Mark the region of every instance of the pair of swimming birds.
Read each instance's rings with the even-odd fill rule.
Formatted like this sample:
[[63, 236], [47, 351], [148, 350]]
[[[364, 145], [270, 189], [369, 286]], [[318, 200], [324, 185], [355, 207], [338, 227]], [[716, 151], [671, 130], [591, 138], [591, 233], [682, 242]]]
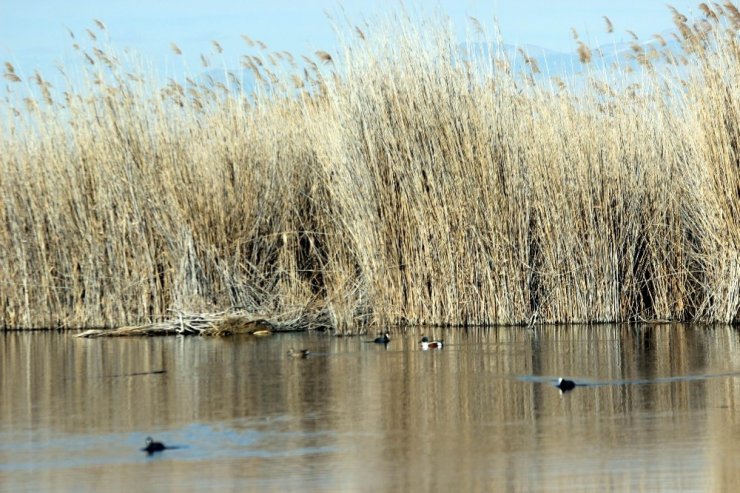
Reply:
[[[444, 344], [444, 340], [430, 340], [427, 336], [423, 336], [419, 343], [422, 350], [433, 349], [441, 349]], [[294, 358], [307, 358], [310, 353], [309, 349], [294, 349], [290, 348], [287, 353], [288, 356]], [[371, 341], [366, 341], [380, 344], [388, 344], [391, 340], [389, 335], [387, 332]]]
[[[441, 349], [444, 344], [444, 340], [431, 340], [426, 336], [422, 336], [421, 341], [420, 339], [419, 344], [422, 350], [433, 349]], [[386, 331], [383, 336], [377, 338], [372, 341], [366, 341], [368, 342], [372, 342], [380, 344], [388, 344], [391, 340], [389, 335]]]

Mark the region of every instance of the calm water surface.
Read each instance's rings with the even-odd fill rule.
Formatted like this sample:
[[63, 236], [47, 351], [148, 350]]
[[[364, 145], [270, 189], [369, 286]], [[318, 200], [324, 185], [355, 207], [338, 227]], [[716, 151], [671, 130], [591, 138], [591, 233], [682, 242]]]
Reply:
[[[339, 338], [321, 334], [279, 335], [263, 338], [153, 338], [81, 340], [59, 333], [0, 333], [0, 491], [314, 491], [318, 492], [387, 491], [740, 491], [740, 339], [737, 329], [666, 326], [643, 327], [616, 326], [525, 329], [435, 330], [448, 344], [442, 351], [419, 351], [420, 332], [397, 333], [388, 346], [364, 343], [362, 338]], [[180, 448], [148, 456], [139, 450], [148, 436]], [[553, 386], [558, 375], [585, 384], [563, 395]], [[290, 347], [311, 349], [309, 359], [290, 359], [285, 354]]]

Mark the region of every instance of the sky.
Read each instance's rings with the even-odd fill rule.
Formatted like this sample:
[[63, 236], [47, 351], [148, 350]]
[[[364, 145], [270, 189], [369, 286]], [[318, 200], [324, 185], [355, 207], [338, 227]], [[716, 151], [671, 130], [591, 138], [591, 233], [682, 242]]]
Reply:
[[[128, 48], [164, 71], [168, 64], [182, 64], [172, 53], [170, 43], [175, 42], [180, 47], [189, 63], [196, 63], [200, 53], [212, 53], [211, 40], [217, 40], [225, 49], [225, 57], [237, 58], [248, 52], [240, 36], [246, 35], [264, 42], [273, 50], [286, 50], [297, 55], [322, 49], [330, 52], [335, 45], [334, 34], [324, 12], [340, 13], [340, 5], [352, 22], [373, 19], [399, 7], [398, 0], [227, 0], [190, 1], [182, 0], [0, 0], [0, 62], [11, 61], [19, 73], [31, 73], [38, 68], [45, 75], [59, 63], [68, 64], [73, 51], [68, 29], [75, 33], [78, 40], [86, 38], [85, 29], [94, 27], [93, 18], [106, 24], [110, 44], [117, 49]], [[430, 12], [440, 10], [450, 17], [462, 40], [470, 26], [467, 16], [474, 16], [489, 27], [496, 18], [506, 43], [514, 45], [534, 45], [558, 51], [572, 51], [575, 46], [570, 34], [571, 27], [593, 46], [608, 42], [628, 41], [627, 29], [634, 31], [642, 38], [671, 29], [672, 21], [664, 0], [442, 0], [421, 2], [412, 0], [404, 2]], [[698, 0], [667, 0], [684, 13], [697, 12]], [[610, 18], [616, 29], [611, 39], [605, 32], [604, 15]]]

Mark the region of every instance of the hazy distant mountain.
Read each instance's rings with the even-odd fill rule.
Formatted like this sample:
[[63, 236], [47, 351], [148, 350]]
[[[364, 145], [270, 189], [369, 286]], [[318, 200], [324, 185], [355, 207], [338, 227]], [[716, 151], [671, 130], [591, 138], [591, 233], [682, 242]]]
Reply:
[[[546, 77], [574, 75], [582, 72], [587, 68], [581, 61], [578, 53], [575, 49], [571, 52], [561, 52], [534, 45], [515, 45], [505, 44], [498, 46], [483, 43], [459, 44], [464, 57], [474, 60], [477, 58], [486, 59], [493, 54], [502, 53], [513, 63], [515, 69], [528, 73], [527, 65], [523, 54], [535, 62], [540, 72], [536, 77]], [[669, 52], [677, 57], [683, 53], [679, 42], [665, 34], [663, 41], [665, 46], [658, 39], [652, 38], [646, 41], [625, 42], [604, 44], [598, 47], [590, 48], [591, 52], [590, 69], [609, 69], [616, 65], [623, 68], [629, 66], [635, 70], [639, 68], [639, 64], [635, 58], [639, 55], [643, 55], [649, 58], [653, 64], [661, 64], [666, 62], [660, 55], [661, 52]]]
[[[558, 51], [531, 44], [515, 45], [506, 44], [500, 45], [481, 43], [466, 43], [457, 45], [463, 57], [469, 60], [490, 60], [493, 55], [504, 54], [512, 64], [515, 72], [530, 73], [523, 53], [536, 64], [540, 72], [534, 76], [539, 79], [558, 76], [563, 77], [583, 72], [587, 66], [582, 63], [576, 50], [569, 52]], [[643, 42], [630, 42], [608, 43], [591, 49], [591, 61], [588, 68], [592, 70], [610, 70], [615, 64], [623, 69], [628, 66], [635, 70], [639, 70], [639, 64], [635, 58], [640, 53], [652, 58], [653, 63], [659, 65], [666, 62], [659, 56], [659, 52], [668, 51], [677, 57], [683, 53], [679, 42], [665, 34], [664, 39], [666, 45], [662, 46], [659, 40], [653, 38]], [[198, 75], [196, 82], [215, 88], [222, 86], [237, 93], [240, 89], [250, 94], [257, 86], [257, 82], [251, 70], [240, 69], [210, 69]]]
[[463, 57], [470, 60], [487, 60], [493, 57], [504, 55], [512, 63], [515, 71], [527, 71], [527, 64], [523, 55], [524, 54], [535, 63], [542, 74], [555, 75], [574, 71], [574, 62], [578, 61], [576, 55], [557, 51], [534, 45], [525, 44], [521, 45], [512, 45], [508, 44], [498, 45], [482, 43], [466, 43], [459, 46]]
[[655, 63], [659, 63], [660, 53], [671, 53], [674, 57], [678, 57], [684, 53], [682, 48], [681, 43], [671, 37], [664, 36], [662, 40], [652, 38], [646, 41], [640, 41], [628, 42], [605, 44], [599, 47], [604, 65], [609, 66], [616, 61], [621, 64], [628, 63], [635, 63], [635, 57], [641, 53], [645, 55]]

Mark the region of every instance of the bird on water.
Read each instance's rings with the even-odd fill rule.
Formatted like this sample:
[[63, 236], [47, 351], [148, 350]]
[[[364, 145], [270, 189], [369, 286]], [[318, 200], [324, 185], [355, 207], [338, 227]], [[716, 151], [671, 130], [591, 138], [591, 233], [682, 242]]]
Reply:
[[291, 347], [287, 353], [289, 357], [298, 358], [307, 358], [310, 353], [311, 352], [307, 349], [292, 349]]
[[428, 336], [423, 336], [420, 341], [420, 346], [422, 350], [433, 349], [443, 349], [444, 340], [429, 340]]
[[556, 387], [560, 389], [562, 392], [566, 392], [572, 390], [576, 387], [576, 383], [574, 381], [568, 380], [561, 378], [559, 378]]
[[386, 331], [383, 336], [379, 337], [378, 337], [373, 341], [369, 341], [367, 342], [372, 342], [380, 344], [388, 344], [391, 340], [388, 333]]
[[147, 437], [145, 441], [145, 447], [140, 450], [147, 452], [148, 454], [152, 454], [156, 452], [160, 452], [168, 448], [161, 442], [154, 441], [151, 437]]

